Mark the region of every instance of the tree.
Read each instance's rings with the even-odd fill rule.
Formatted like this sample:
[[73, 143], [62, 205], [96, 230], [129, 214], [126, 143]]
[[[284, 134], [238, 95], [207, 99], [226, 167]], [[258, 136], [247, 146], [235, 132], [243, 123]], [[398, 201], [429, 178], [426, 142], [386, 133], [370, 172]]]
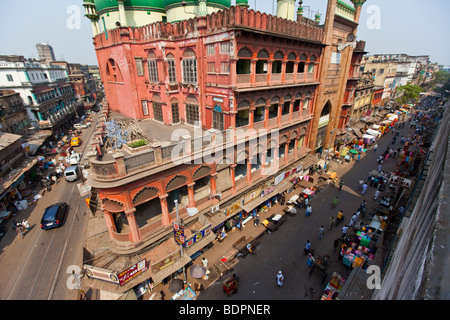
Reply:
[[420, 93], [424, 90], [419, 86], [415, 85], [411, 85], [407, 84], [409, 85], [400, 86], [397, 90], [397, 91], [401, 96], [395, 100], [400, 105], [417, 102], [420, 95]]

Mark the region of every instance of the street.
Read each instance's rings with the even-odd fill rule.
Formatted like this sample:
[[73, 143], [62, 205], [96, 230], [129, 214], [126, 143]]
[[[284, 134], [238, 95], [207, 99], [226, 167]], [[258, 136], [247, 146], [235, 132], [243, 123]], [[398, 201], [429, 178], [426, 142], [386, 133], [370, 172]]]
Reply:
[[[237, 293], [229, 297], [224, 294], [221, 280], [215, 283], [198, 296], [198, 300], [221, 300], [225, 299], [236, 300], [319, 300], [324, 288], [330, 279], [334, 271], [345, 277], [349, 275], [351, 270], [338, 260], [338, 250], [334, 253], [333, 246], [334, 240], [340, 237], [342, 228], [358, 208], [363, 199], [367, 199], [367, 209], [366, 218], [375, 212], [376, 203], [373, 199], [375, 189], [370, 186], [364, 196], [358, 189], [358, 182], [360, 178], [367, 182], [368, 172], [378, 168], [377, 157], [385, 151], [392, 141], [393, 134], [389, 132], [377, 141], [378, 147], [377, 152], [370, 148], [359, 162], [355, 161], [338, 165], [333, 162], [333, 168], [344, 183], [341, 191], [330, 183], [310, 200], [312, 208], [312, 215], [305, 218], [304, 209], [292, 217], [275, 232], [270, 234], [264, 234], [260, 239], [260, 244], [256, 249], [256, 255], [250, 255], [244, 259], [240, 258], [238, 263], [234, 267], [232, 272], [237, 274], [240, 279], [239, 289]], [[326, 276], [316, 268], [309, 276], [310, 269], [306, 263], [307, 259], [303, 250], [306, 240], [310, 240], [315, 257], [328, 254], [330, 258]], [[336, 217], [337, 213], [340, 209], [344, 211], [345, 218], [344, 222], [328, 231], [328, 220], [330, 216]], [[396, 167], [397, 159], [390, 159], [382, 165], [385, 172], [393, 171]], [[284, 284], [281, 288], [276, 285], [276, 273], [281, 270], [285, 278]], [[398, 137], [415, 132], [406, 125], [400, 132]], [[318, 229], [322, 225], [326, 228], [322, 239], [318, 239]], [[335, 209], [331, 209], [332, 200], [336, 195], [340, 201]], [[270, 210], [279, 211], [283, 208], [278, 205]], [[399, 137], [394, 147], [400, 148]], [[291, 193], [285, 197], [288, 199], [295, 193]], [[353, 232], [349, 227], [349, 234]], [[254, 227], [250, 224], [248, 228]]]
[[[68, 182], [62, 177], [52, 187], [52, 191], [46, 191], [43, 197], [27, 209], [21, 211], [8, 221], [8, 232], [0, 243], [1, 252], [0, 261], [0, 267], [2, 271], [0, 278], [0, 299], [5, 300], [68, 300], [74, 298], [74, 290], [70, 290], [71, 272], [75, 268], [82, 265], [82, 251], [83, 245], [82, 241], [88, 222], [88, 210], [85, 202], [80, 196], [77, 186], [80, 181]], [[59, 228], [43, 231], [40, 226], [40, 221], [45, 208], [50, 205], [59, 202], [66, 202], [69, 206], [68, 214], [63, 225]], [[98, 115], [94, 115], [93, 125], [82, 132], [83, 143], [74, 151], [85, 154], [95, 130], [95, 125]], [[31, 230], [25, 233], [23, 240], [10, 228], [12, 220], [21, 221], [26, 218], [31, 226]]]

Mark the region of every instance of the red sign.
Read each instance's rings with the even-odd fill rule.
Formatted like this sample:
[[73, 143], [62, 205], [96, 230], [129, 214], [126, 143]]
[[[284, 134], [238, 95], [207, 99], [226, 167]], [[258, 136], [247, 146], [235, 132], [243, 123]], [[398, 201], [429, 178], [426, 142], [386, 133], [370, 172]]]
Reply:
[[143, 272], [148, 268], [146, 260], [144, 259], [119, 274], [118, 275], [120, 287], [126, 283]]
[[175, 241], [180, 245], [184, 244], [185, 240], [184, 232], [184, 228], [181, 224], [174, 222], [173, 225], [173, 229]]

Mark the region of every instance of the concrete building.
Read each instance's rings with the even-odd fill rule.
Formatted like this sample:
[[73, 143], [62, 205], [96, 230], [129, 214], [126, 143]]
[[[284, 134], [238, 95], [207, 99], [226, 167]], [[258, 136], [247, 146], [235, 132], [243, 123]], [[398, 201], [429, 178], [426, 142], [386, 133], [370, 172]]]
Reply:
[[39, 129], [48, 129], [52, 131], [56, 131], [73, 116], [79, 106], [75, 101], [73, 91], [67, 77], [67, 71], [63, 66], [53, 65], [47, 65], [31, 59], [26, 59], [22, 56], [6, 56], [0, 56], [0, 89], [11, 90], [19, 93], [27, 110], [27, 114], [32, 126]]
[[49, 44], [43, 43], [38, 43], [37, 42], [36, 47], [39, 57], [40, 61], [46, 64], [48, 64], [51, 62], [56, 60], [55, 57], [53, 49]]
[[[109, 252], [105, 255], [110, 264], [91, 253], [85, 268], [90, 276], [89, 285], [104, 291], [123, 293], [139, 283], [134, 279], [119, 287], [117, 275], [128, 266], [144, 261], [148, 264], [141, 278], [156, 285], [187, 264], [191, 258], [216, 238], [215, 232], [230, 224], [247, 219], [290, 187], [297, 176], [317, 162], [317, 156], [310, 154], [318, 143], [316, 137], [321, 127], [320, 146], [332, 139], [328, 132], [346, 124], [343, 103], [349, 77], [358, 75], [360, 59], [363, 53], [354, 55], [356, 29], [363, 1], [354, 1], [356, 8], [337, 0], [329, 0], [325, 26], [319, 26], [319, 17], [314, 21], [302, 16], [301, 4], [296, 17], [292, 12], [294, 1], [278, 1], [277, 17], [249, 9], [246, 0], [237, 1], [237, 7], [218, 1], [169, 1], [164, 8], [156, 8], [141, 22], [142, 12], [137, 12], [137, 1], [122, 1], [107, 10], [103, 1], [85, 1], [86, 15], [93, 22], [94, 42], [105, 92], [102, 114], [89, 157], [92, 167], [88, 182], [98, 196], [99, 207], [104, 217]], [[128, 128], [138, 140], [146, 140], [147, 144], [135, 150], [119, 139], [113, 144], [108, 140], [118, 128], [117, 123], [122, 130]], [[183, 256], [173, 236], [173, 226], [180, 218], [183, 222], [186, 241]], [[138, 262], [134, 257], [137, 252], [143, 260]]]
[[30, 122], [28, 118], [22, 98], [21, 99], [20, 94], [12, 90], [0, 90], [0, 131], [5, 132], [16, 134], [23, 134], [30, 126]]

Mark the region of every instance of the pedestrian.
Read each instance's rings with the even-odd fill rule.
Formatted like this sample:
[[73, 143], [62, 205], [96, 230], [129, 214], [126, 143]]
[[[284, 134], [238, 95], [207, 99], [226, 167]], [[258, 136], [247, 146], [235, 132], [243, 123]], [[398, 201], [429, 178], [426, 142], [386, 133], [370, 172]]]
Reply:
[[348, 230], [348, 226], [347, 225], [344, 225], [343, 229], [342, 227], [342, 236], [344, 239], [346, 235]]
[[378, 190], [376, 190], [373, 198], [375, 201], [377, 200], [380, 194], [380, 191]]
[[20, 225], [19, 224], [16, 228], [16, 233], [18, 233], [21, 237], [23, 240], [24, 236], [23, 231], [23, 227]]
[[366, 191], [368, 186], [367, 185], [365, 182], [364, 185], [362, 187], [362, 194], [365, 194]]
[[354, 225], [354, 223], [355, 225], [358, 219], [358, 216], [355, 214], [354, 213], [350, 221], [348, 226], [350, 227]]
[[332, 227], [335, 222], [335, 221], [334, 217], [330, 216], [332, 217], [329, 217], [329, 221], [328, 230], [330, 231]]
[[343, 180], [342, 179], [339, 183], [339, 192], [342, 188], [342, 187], [344, 184]]
[[202, 264], [205, 269], [208, 270], [208, 261], [204, 256], [202, 259]]
[[318, 231], [318, 238], [321, 239], [323, 238], [324, 230], [325, 230], [323, 225], [321, 225]]
[[309, 252], [310, 254], [311, 244], [309, 240], [308, 240], [307, 240], [304, 247], [304, 252], [306, 256]]
[[382, 169], [382, 165], [381, 162], [378, 166], [378, 172], [380, 173]]
[[333, 244], [333, 252], [336, 252], [337, 247], [338, 247], [341, 242], [341, 241], [339, 238], [335, 240]]
[[375, 143], [374, 148], [373, 150], [376, 151], [378, 147], [377, 143], [376, 145]]
[[276, 278], [277, 285], [280, 287], [283, 286], [284, 282], [284, 277], [281, 270], [280, 270], [277, 275]]
[[308, 206], [309, 204], [309, 198], [307, 198], [309, 197], [305, 198], [304, 203], [305, 206]]
[[306, 208], [306, 209], [305, 215], [306, 217], [311, 215], [312, 211], [312, 209], [311, 205], [308, 205]]
[[260, 221], [260, 219], [259, 214], [257, 214], [254, 220], [254, 226], [258, 226]]
[[22, 224], [23, 227], [28, 231], [30, 230], [30, 226], [29, 222], [25, 219], [23, 219]]

